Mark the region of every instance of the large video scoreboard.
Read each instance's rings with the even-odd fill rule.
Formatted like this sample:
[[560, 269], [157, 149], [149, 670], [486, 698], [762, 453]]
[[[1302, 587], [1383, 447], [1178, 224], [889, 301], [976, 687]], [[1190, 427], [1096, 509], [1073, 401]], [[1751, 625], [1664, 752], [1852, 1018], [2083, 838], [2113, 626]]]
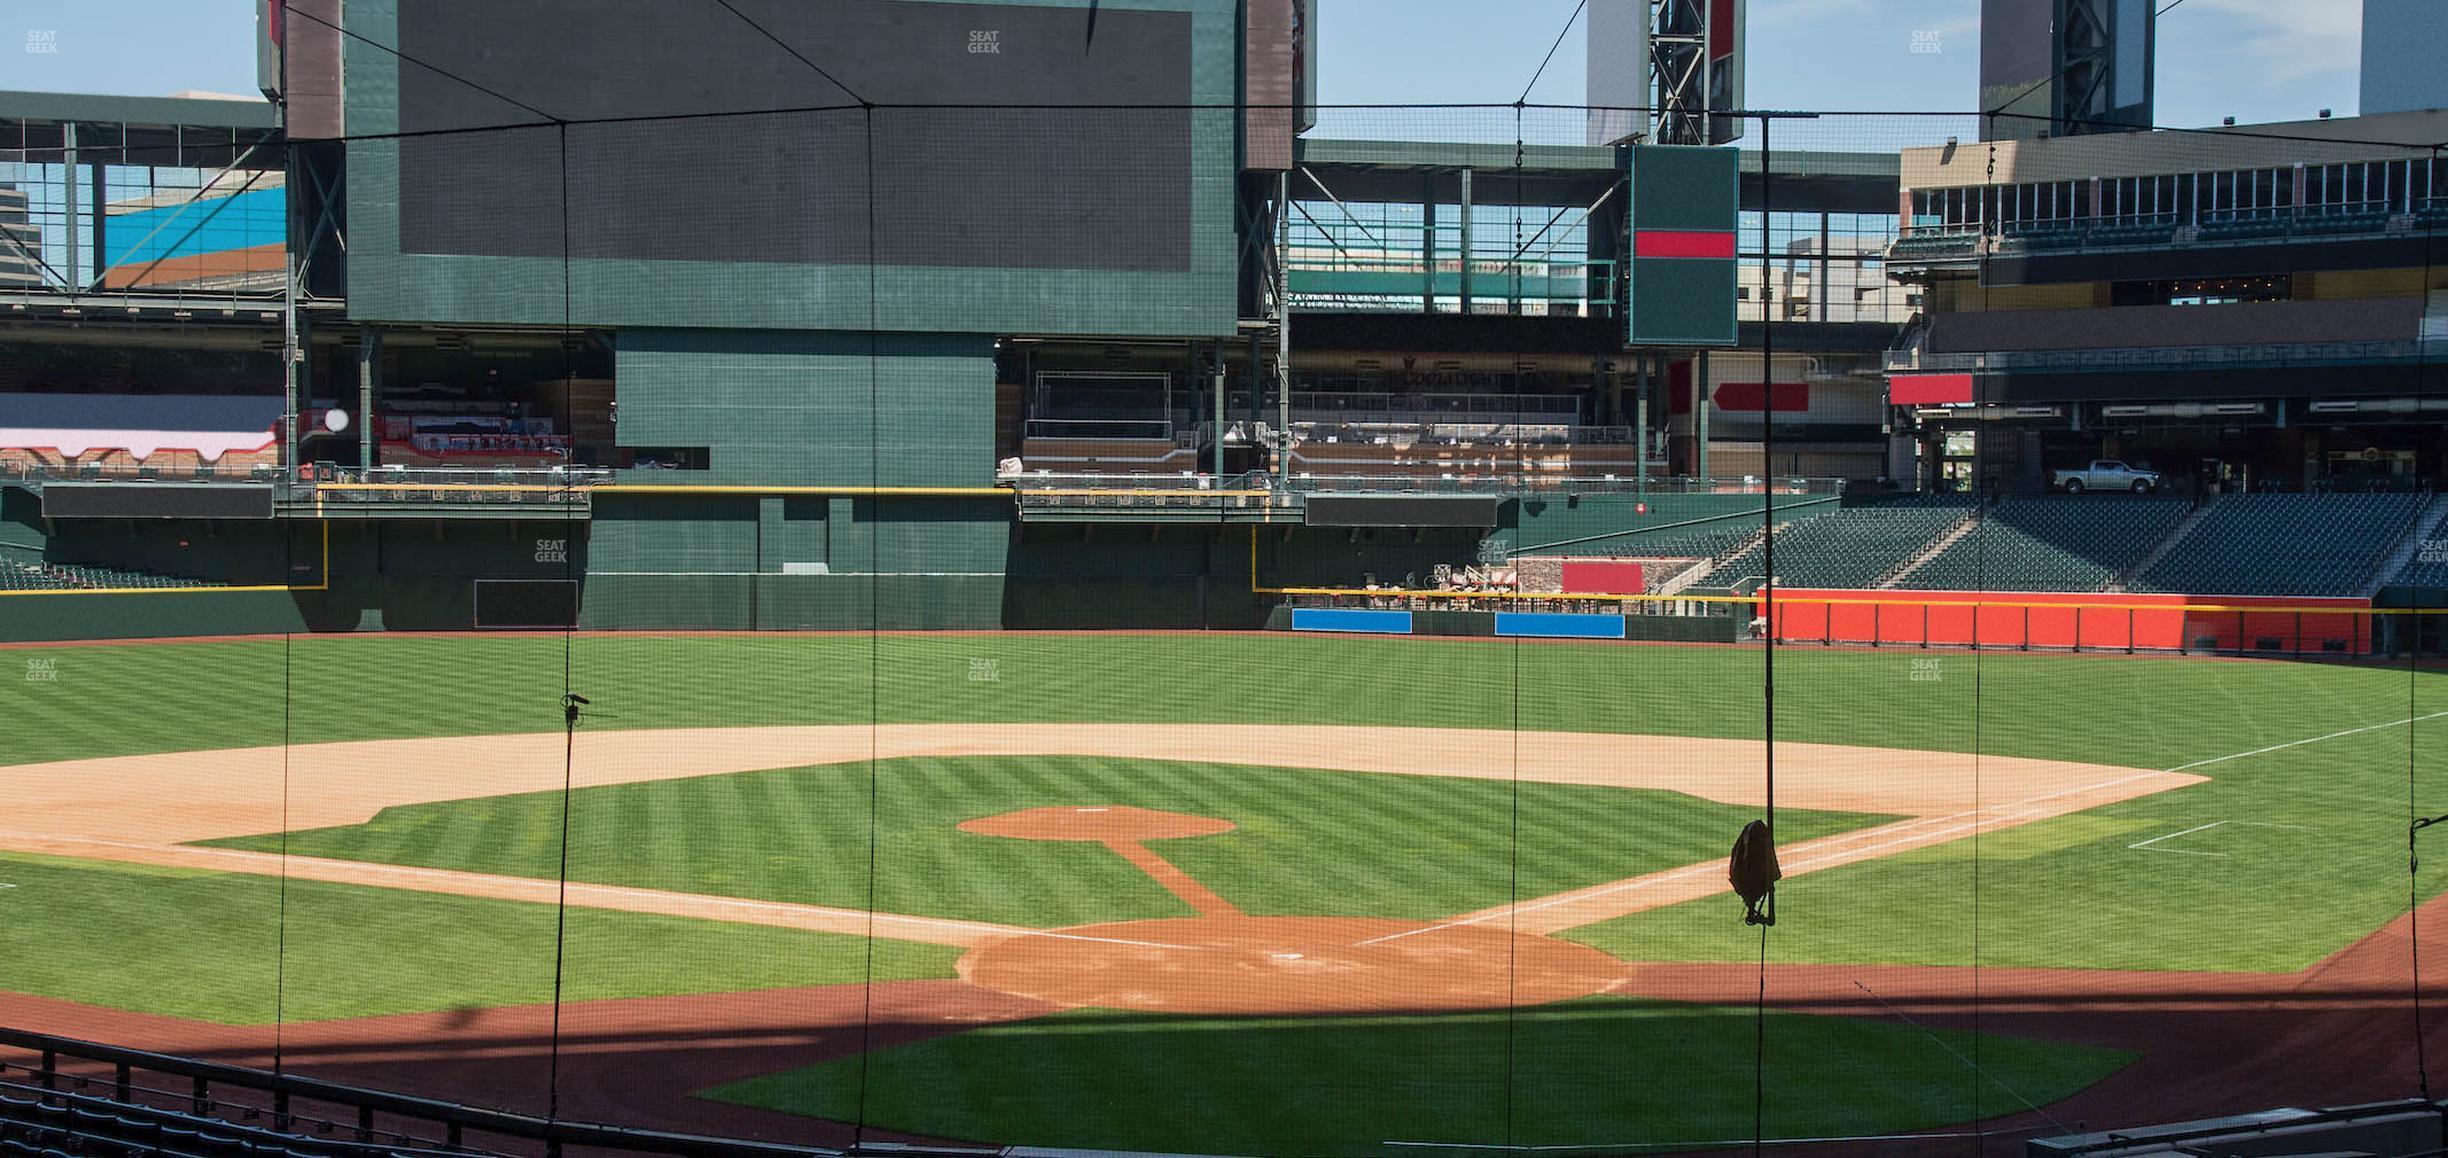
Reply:
[[353, 0], [347, 60], [352, 314], [395, 320], [560, 322], [580, 324], [1123, 334], [1229, 333], [1233, 327], [1234, 7], [1230, 0], [1135, 0], [1131, 4], [939, 3], [932, 0], [730, 0], [738, 15], [709, 0]]

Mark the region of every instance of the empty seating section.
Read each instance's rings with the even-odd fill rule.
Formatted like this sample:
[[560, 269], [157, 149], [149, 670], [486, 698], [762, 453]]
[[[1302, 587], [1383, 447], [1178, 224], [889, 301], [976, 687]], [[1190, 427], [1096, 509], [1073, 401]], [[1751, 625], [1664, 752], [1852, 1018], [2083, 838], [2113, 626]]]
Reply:
[[[1852, 508], [1790, 524], [1774, 536], [1776, 582], [1783, 586], [1857, 588], [1876, 587], [1973, 512], [1970, 501], [1945, 495]], [[1763, 543], [1745, 550], [1711, 571], [1698, 585], [1706, 587], [1727, 587], [1767, 577], [1767, 545]]]
[[438, 1149], [398, 1134], [381, 1141], [302, 1133], [308, 1123], [296, 1122], [297, 1131], [281, 1131], [134, 1102], [125, 1102], [13, 1083], [0, 1088], [0, 1158], [395, 1158], [432, 1153]]
[[1905, 260], [1922, 260], [1969, 256], [1974, 253], [1978, 239], [1974, 234], [1916, 234], [1903, 237], [1892, 246], [1890, 252], [1892, 257]]
[[2134, 581], [2135, 590], [2211, 595], [2358, 595], [2412, 528], [2428, 499], [2421, 495], [2357, 494], [2349, 495], [2243, 495], [2219, 499], [2187, 534]]
[[[2117, 496], [2017, 496], [1984, 510], [1961, 495], [1910, 495], [1839, 509], [1820, 507], [1780, 515], [1774, 542], [1776, 582], [1787, 587], [2096, 593], [2124, 590], [2192, 595], [2331, 596], [2363, 594], [2406, 545], [2432, 498], [2424, 495], [2232, 495], [2202, 509], [2183, 499]], [[1754, 515], [1572, 544], [1573, 555], [1707, 560], [1712, 565], [1695, 587], [1750, 589], [1768, 577], [1767, 546]], [[2387, 581], [2405, 585], [2448, 587], [2448, 556], [2416, 552]]]
[[138, 588], [159, 589], [216, 585], [194, 579], [149, 572], [76, 563], [64, 563], [45, 560], [38, 551], [0, 544], [0, 591], [125, 589]]
[[1196, 452], [1171, 438], [1063, 438], [1029, 437], [1022, 443], [1022, 458], [1026, 469], [1066, 473], [1171, 473], [1194, 472], [1201, 467]]
[[0, 591], [23, 590], [53, 590], [72, 589], [76, 586], [64, 576], [53, 573], [46, 569], [10, 561], [0, 561]]
[[2294, 231], [2300, 235], [2358, 234], [2381, 232], [2387, 228], [2391, 215], [2382, 211], [2359, 213], [2309, 214], [2296, 218]]
[[[2448, 587], [2448, 559], [2426, 559], [2419, 557], [2411, 560], [2392, 577], [2390, 582], [2396, 585], [2441, 588]], [[2427, 600], [2422, 606], [2433, 606]]]
[[[2438, 497], [2424, 516], [2424, 526], [2416, 540], [2401, 547], [2403, 563], [2387, 580], [2390, 585], [2448, 589], [2448, 497]], [[2425, 594], [2421, 606], [2437, 605], [2441, 602], [2436, 595]]]
[[2206, 223], [2198, 228], [2198, 238], [2204, 242], [2250, 240], [2284, 237], [2289, 233], [2288, 221], [2275, 217], [2248, 217], [2229, 221]]
[[[2039, 220], [2002, 223], [1998, 243], [2001, 252], [2045, 253], [2087, 249], [2163, 246], [2174, 244], [2180, 226], [2170, 216], [2154, 219], [2118, 220]], [[2190, 228], [2202, 242], [2236, 242], [2384, 233], [2391, 227], [2392, 215], [2386, 212], [2260, 210], [2202, 222]], [[1891, 256], [1905, 260], [1960, 256], [1954, 245], [1960, 235], [1906, 236], [1891, 249]], [[2413, 221], [2418, 229], [2424, 221], [2418, 216]]]
[[1762, 537], [1762, 528], [1757, 517], [1745, 519], [1731, 519], [1706, 525], [1666, 530], [1577, 545], [1570, 550], [1576, 554], [1633, 558], [1718, 559], [1757, 543]]
[[1895, 586], [1922, 590], [2002, 590], [2064, 592], [2101, 592], [2110, 590], [2122, 575], [2145, 560], [2154, 546], [2176, 528], [2191, 508], [2185, 500], [2113, 496], [2011, 499], [1990, 510], [1965, 534], [1901, 578]]

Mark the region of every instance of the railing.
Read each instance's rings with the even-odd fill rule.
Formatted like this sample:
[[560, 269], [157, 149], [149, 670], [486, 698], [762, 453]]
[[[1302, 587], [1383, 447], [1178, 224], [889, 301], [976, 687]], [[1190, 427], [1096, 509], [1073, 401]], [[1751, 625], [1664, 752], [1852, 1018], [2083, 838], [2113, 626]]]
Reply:
[[1404, 393], [1365, 391], [1293, 391], [1290, 402], [1296, 412], [1304, 409], [1351, 412], [1417, 412], [1440, 415], [1452, 413], [1575, 414], [1579, 409], [1579, 400], [1573, 396], [1545, 395]]
[[[182, 1100], [199, 1118], [234, 1112], [251, 1118], [261, 1113], [259, 1106], [223, 1100], [215, 1091], [243, 1091], [269, 1103], [275, 1128], [286, 1133], [321, 1127], [348, 1128], [358, 1142], [401, 1137], [424, 1148], [464, 1150], [476, 1144], [469, 1135], [488, 1136], [517, 1145], [491, 1147], [560, 1153], [573, 1145], [637, 1155], [666, 1155], [678, 1158], [837, 1158], [843, 1151], [693, 1135], [538, 1117], [353, 1086], [286, 1073], [276, 1073], [0, 1027], [0, 1045], [33, 1054], [34, 1065], [14, 1058], [8, 1068], [42, 1091], [88, 1089], [103, 1081], [115, 1101], [134, 1103], [140, 1093]], [[316, 1117], [301, 1110], [300, 1103], [342, 1109], [339, 1120]], [[935, 1150], [914, 1146], [896, 1151], [909, 1154], [976, 1154], [974, 1150]], [[376, 1114], [389, 1116], [395, 1128], [376, 1131]], [[79, 1069], [108, 1075], [98, 1078]]]
[[1002, 479], [1013, 490], [1016, 504], [1023, 512], [1096, 510], [1259, 511], [1288, 508], [1296, 502], [1295, 498], [1274, 488], [1265, 472], [1250, 472], [1219, 478], [1210, 474], [1150, 473], [1115, 474], [1079, 473], [1057, 474], [1040, 471]]
[[2300, 236], [2319, 238], [2389, 234], [2409, 219], [2407, 214], [2377, 203], [2371, 207], [2345, 206], [2274, 207], [2201, 211], [2195, 224], [2187, 225], [2172, 213], [2052, 221], [2000, 223], [1994, 235], [1978, 225], [1916, 228], [1902, 235], [1886, 251], [1886, 260], [1897, 265], [1971, 260], [1991, 254], [2077, 251], [2167, 247], [2180, 241], [2189, 248], [2266, 243]]
[[1097, 418], [1093, 419], [1030, 419], [1024, 425], [1024, 436], [1029, 438], [1162, 440], [1179, 443], [1174, 424], [1166, 419], [1140, 419]]
[[1515, 421], [1511, 416], [1490, 415], [1483, 418], [1447, 415], [1425, 422], [1293, 422], [1295, 445], [1309, 444], [1404, 445], [1502, 448], [1524, 446], [1565, 448], [1576, 445], [1635, 445], [1638, 432], [1630, 427], [1577, 426], [1564, 422]]
[[219, 466], [207, 463], [191, 468], [164, 468], [135, 465], [71, 464], [51, 465], [0, 460], [0, 481], [20, 481], [38, 485], [51, 482], [242, 483], [264, 484], [280, 482], [281, 468], [266, 464]]
[[2245, 369], [2390, 362], [2439, 357], [2448, 352], [2448, 340], [2393, 340], [2328, 343], [2292, 343], [2252, 346], [2172, 347], [2035, 351], [2001, 351], [1943, 354], [1917, 350], [1889, 350], [1884, 358], [1886, 371], [1973, 372], [2039, 369], [2110, 370], [2210, 367]]
[[[1293, 505], [1302, 493], [1406, 493], [1495, 495], [1556, 492], [1646, 494], [1837, 494], [1843, 487], [1841, 479], [1744, 476], [1720, 478], [1662, 477], [1595, 471], [1476, 476], [1292, 472], [1287, 484], [1271, 471], [1254, 470], [1223, 477], [1188, 471], [1057, 472], [1038, 470], [998, 478], [1025, 507], [1186, 503], [1192, 505], [1260, 508]], [[595, 487], [617, 482], [614, 471], [596, 468], [496, 469], [372, 468], [310, 467], [313, 477], [292, 482], [281, 479], [275, 468], [258, 468], [251, 481], [278, 485], [282, 502], [366, 507], [390, 504], [585, 506]], [[1588, 445], [1628, 443], [1632, 432], [1622, 428], [1575, 428], [1575, 441]]]
[[1693, 494], [1740, 494], [1835, 495], [1844, 487], [1843, 479], [1745, 476], [1733, 478], [1655, 477], [1646, 480], [1615, 475], [1446, 478], [1414, 475], [1292, 474], [1287, 491], [1269, 471], [1250, 471], [1217, 480], [1213, 475], [1189, 473], [1056, 473], [1035, 471], [1001, 480], [1026, 504], [1055, 496], [1085, 497], [1126, 492], [1213, 498], [1216, 494], [1400, 493], [1490, 495], [1550, 492], [1566, 488], [1576, 492], [1664, 495]]
[[1759, 494], [1772, 490], [1778, 494], [1835, 494], [1841, 492], [1845, 480], [1830, 478], [1777, 478], [1772, 480], [1750, 475], [1732, 478], [1654, 477], [1644, 480], [1628, 474], [1560, 475], [1455, 478], [1415, 476], [1311, 475], [1294, 472], [1290, 483], [1294, 492], [1361, 493], [1510, 494], [1559, 492], [1667, 495], [1700, 494]]
[[1323, 608], [1426, 611], [1520, 612], [1571, 614], [1618, 614], [1630, 616], [1727, 617], [1752, 614], [1748, 601], [1732, 601], [1722, 598], [1682, 598], [1652, 595], [1604, 595], [1463, 589], [1360, 589], [1295, 589], [1285, 594], [1283, 605], [1294, 608]]
[[410, 504], [459, 507], [478, 506], [581, 507], [590, 504], [592, 487], [614, 481], [614, 473], [606, 469], [563, 467], [532, 469], [508, 468], [451, 469], [378, 467], [369, 470], [320, 466], [312, 469], [314, 476], [290, 488], [283, 498], [292, 501], [311, 501], [317, 505], [363, 507]]

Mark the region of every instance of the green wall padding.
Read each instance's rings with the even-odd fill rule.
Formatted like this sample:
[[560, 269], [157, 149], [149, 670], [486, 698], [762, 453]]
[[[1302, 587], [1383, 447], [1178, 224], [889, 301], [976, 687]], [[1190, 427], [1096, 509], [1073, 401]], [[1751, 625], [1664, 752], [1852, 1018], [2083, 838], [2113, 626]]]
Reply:
[[634, 471], [626, 481], [651, 483], [835, 486], [983, 486], [992, 482], [994, 466], [994, 345], [984, 336], [630, 329], [619, 332], [616, 347], [620, 444], [626, 447], [704, 447], [710, 451], [708, 471]]

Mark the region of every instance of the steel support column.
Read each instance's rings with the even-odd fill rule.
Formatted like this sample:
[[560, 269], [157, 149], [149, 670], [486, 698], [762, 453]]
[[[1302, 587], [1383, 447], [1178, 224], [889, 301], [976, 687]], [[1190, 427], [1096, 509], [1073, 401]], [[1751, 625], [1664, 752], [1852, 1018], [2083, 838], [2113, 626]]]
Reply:
[[1277, 345], [1276, 375], [1279, 427], [1277, 438], [1279, 475], [1283, 490], [1289, 490], [1291, 435], [1289, 418], [1290, 368], [1290, 322], [1288, 268], [1290, 237], [1289, 172], [1278, 174], [1277, 237], [1277, 291], [1276, 295]]
[[1709, 425], [1710, 393], [1708, 385], [1709, 353], [1705, 349], [1698, 352], [1693, 364], [1691, 398], [1695, 434], [1694, 474], [1704, 482], [1710, 478], [1709, 457]]
[[64, 268], [65, 290], [72, 295], [81, 292], [81, 245], [78, 235], [78, 219], [80, 215], [80, 192], [77, 179], [78, 151], [77, 125], [72, 121], [64, 121], [61, 126], [63, 171], [62, 184], [65, 221]]
[[370, 469], [376, 466], [377, 439], [374, 420], [374, 399], [377, 390], [380, 366], [380, 333], [373, 326], [361, 324], [359, 330], [358, 401], [356, 417], [358, 425], [359, 461], [361, 469]]
[[1458, 209], [1459, 243], [1459, 312], [1467, 316], [1473, 308], [1472, 252], [1473, 244], [1473, 170], [1464, 168], [1459, 171], [1460, 194]]
[[1646, 479], [1649, 467], [1649, 400], [1651, 384], [1651, 356], [1645, 353], [1638, 356], [1637, 383], [1635, 389], [1636, 491], [1645, 502]]

